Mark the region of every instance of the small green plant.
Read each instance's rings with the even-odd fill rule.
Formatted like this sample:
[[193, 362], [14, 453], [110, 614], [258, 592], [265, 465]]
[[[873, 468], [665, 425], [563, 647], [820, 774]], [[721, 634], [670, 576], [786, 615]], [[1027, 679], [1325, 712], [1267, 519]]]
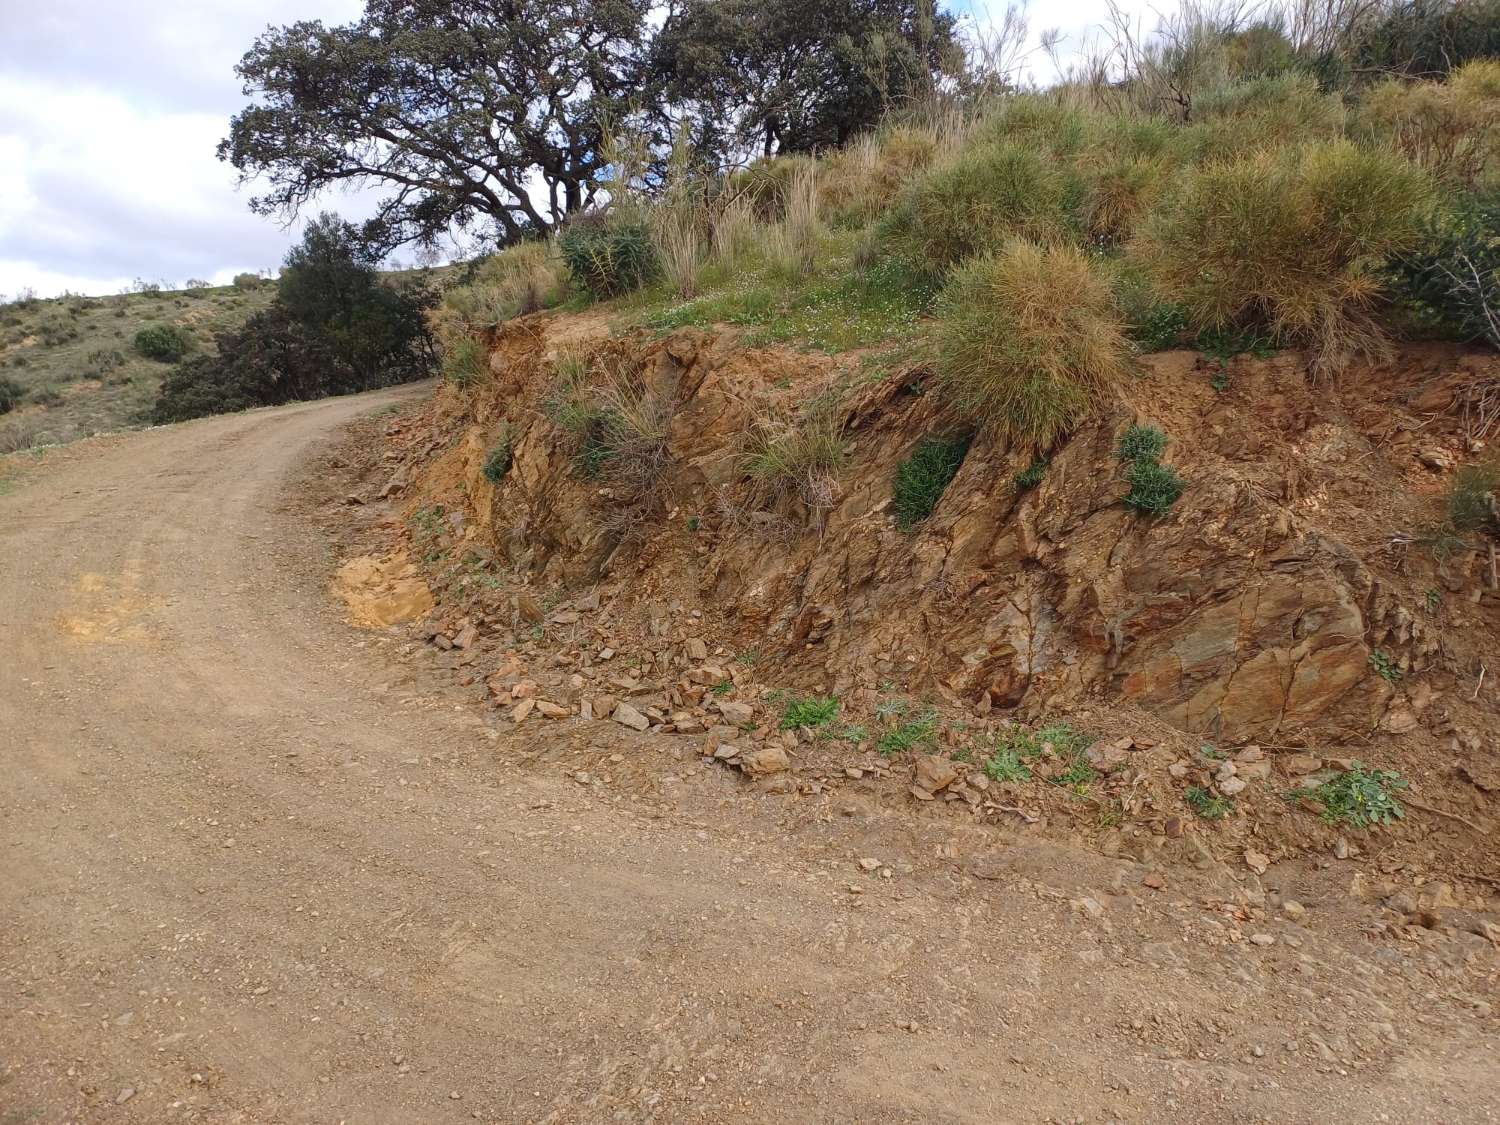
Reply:
[[1317, 787], [1311, 795], [1323, 804], [1323, 819], [1329, 823], [1341, 823], [1360, 828], [1367, 828], [1375, 824], [1387, 825], [1404, 815], [1403, 808], [1391, 793], [1408, 787], [1409, 783], [1395, 771], [1368, 770], [1356, 760], [1348, 770]]
[[686, 521], [686, 528], [691, 533], [695, 533], [699, 531], [701, 527], [701, 520], [699, 516], [694, 515], [688, 517]]
[[1008, 745], [1002, 744], [997, 746], [993, 752], [985, 761], [983, 767], [984, 773], [992, 780], [999, 782], [1018, 782], [1030, 780], [1032, 776], [1032, 771], [1017, 749]]
[[1132, 320], [1127, 329], [1128, 334], [1144, 353], [1164, 351], [1177, 346], [1188, 327], [1186, 316], [1180, 307], [1172, 303], [1158, 302], [1149, 305]]
[[792, 697], [785, 706], [780, 723], [780, 729], [785, 730], [804, 728], [817, 728], [833, 722], [837, 717], [840, 705], [837, 699], [830, 697]]
[[734, 681], [728, 677], [716, 683], [710, 688], [711, 694], [718, 698], [723, 698], [730, 694], [734, 689]]
[[498, 485], [510, 471], [513, 461], [512, 441], [508, 426], [502, 432], [500, 439], [491, 450], [487, 457], [482, 469], [483, 476], [492, 484]]
[[1156, 516], [1164, 515], [1180, 497], [1187, 484], [1171, 466], [1165, 466], [1153, 461], [1138, 461], [1133, 463], [1127, 473], [1127, 478], [1130, 488], [1124, 499], [1126, 505], [1140, 512]]
[[1207, 820], [1221, 819], [1233, 812], [1234, 804], [1231, 799], [1211, 793], [1208, 789], [1200, 786], [1194, 786], [1187, 789], [1184, 796], [1187, 804], [1200, 817]]
[[155, 324], [139, 329], [133, 340], [135, 349], [146, 358], [173, 364], [184, 358], [192, 348], [192, 338], [180, 328], [170, 324]]
[[1436, 613], [1443, 603], [1442, 592], [1435, 588], [1429, 588], [1424, 595], [1424, 602], [1426, 610], [1430, 613]]
[[937, 734], [937, 713], [929, 708], [909, 718], [902, 718], [882, 732], [876, 742], [876, 749], [882, 756], [891, 757], [908, 751], [918, 746], [936, 743]]
[[1041, 458], [1034, 460], [1026, 469], [1016, 473], [1013, 478], [1014, 484], [1018, 491], [1025, 491], [1035, 488], [1040, 485], [1049, 466], [1049, 460]]
[[1388, 683], [1394, 684], [1403, 678], [1403, 673], [1400, 667], [1390, 655], [1379, 649], [1374, 649], [1369, 653], [1368, 662], [1371, 668], [1383, 679]]
[[894, 508], [897, 525], [902, 531], [909, 531], [929, 517], [961, 466], [969, 448], [971, 436], [966, 435], [954, 437], [929, 436], [919, 442], [910, 457], [899, 464], [894, 487]]
[[1144, 461], [1158, 461], [1165, 449], [1169, 439], [1163, 431], [1154, 426], [1133, 424], [1122, 435], [1115, 451], [1116, 456], [1121, 462]]

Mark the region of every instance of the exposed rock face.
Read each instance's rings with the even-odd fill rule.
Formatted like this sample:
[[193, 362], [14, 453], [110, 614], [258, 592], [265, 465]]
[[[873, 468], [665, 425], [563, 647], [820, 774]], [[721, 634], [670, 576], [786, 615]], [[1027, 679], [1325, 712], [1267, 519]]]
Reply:
[[[1370, 666], [1375, 647], [1409, 670], [1427, 665], [1438, 640], [1409, 605], [1412, 585], [1376, 572], [1344, 540], [1369, 491], [1347, 466], [1367, 454], [1357, 429], [1328, 413], [1327, 394], [1310, 387], [1294, 355], [1237, 370], [1242, 403], [1216, 395], [1187, 352], [1151, 358], [1132, 410], [1122, 404], [1053, 451], [1040, 487], [1021, 492], [1011, 480], [1034, 456], [979, 435], [933, 516], [911, 535], [898, 532], [887, 510], [896, 466], [923, 436], [960, 429], [929, 395], [912, 393], [920, 375], [860, 382], [841, 400], [852, 454], [827, 507], [811, 513], [796, 494], [758, 506], [739, 469], [740, 438], [758, 412], [811, 397], [832, 382], [836, 360], [780, 351], [748, 351], [713, 333], [686, 330], [660, 341], [584, 340], [612, 362], [633, 362], [644, 385], [671, 405], [665, 473], [650, 491], [655, 507], [611, 482], [578, 479], [571, 437], [547, 420], [549, 323], [542, 316], [511, 323], [493, 339], [493, 386], [447, 408], [458, 437], [428, 465], [427, 479], [462, 479], [470, 541], [549, 582], [614, 587], [622, 613], [660, 596], [699, 606], [718, 633], [779, 660], [786, 681], [821, 682], [844, 694], [895, 679], [982, 711], [1013, 708], [1035, 716], [1064, 699], [1100, 693], [1137, 702], [1182, 729], [1232, 743], [1319, 730], [1333, 736], [1368, 731], [1380, 721], [1393, 690]], [[1126, 510], [1114, 439], [1135, 419], [1157, 422], [1173, 437], [1166, 456], [1190, 482], [1185, 495], [1162, 520]], [[478, 469], [503, 423], [512, 435], [513, 468], [497, 488]]]

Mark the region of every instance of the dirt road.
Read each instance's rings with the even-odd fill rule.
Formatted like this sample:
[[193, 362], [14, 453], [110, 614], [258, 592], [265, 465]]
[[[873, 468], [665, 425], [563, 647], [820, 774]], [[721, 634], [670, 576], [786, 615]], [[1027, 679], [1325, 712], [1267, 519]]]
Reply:
[[[420, 388], [210, 420], [86, 445], [41, 464], [0, 503], [0, 1122], [238, 1122], [683, 1121], [976, 1122], [1483, 1121], [1496, 1119], [1495, 950], [1473, 934], [1398, 941], [1379, 930], [1377, 911], [1348, 897], [1352, 863], [1271, 873], [1264, 886], [1219, 872], [1169, 872], [1164, 890], [1142, 885], [1139, 866], [979, 830], [917, 828], [897, 810], [833, 808], [787, 820], [788, 798], [745, 798], [723, 770], [668, 807], [518, 766], [475, 711], [411, 690], [405, 672], [336, 616], [318, 580], [328, 547], [284, 507], [285, 481], [346, 422]], [[1308, 907], [1295, 921], [1263, 895], [1279, 890]]]

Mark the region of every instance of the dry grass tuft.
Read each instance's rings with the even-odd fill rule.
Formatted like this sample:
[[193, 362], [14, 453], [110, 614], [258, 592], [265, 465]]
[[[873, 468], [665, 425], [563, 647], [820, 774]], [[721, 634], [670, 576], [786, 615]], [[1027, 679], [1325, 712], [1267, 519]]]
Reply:
[[1365, 150], [1341, 140], [1210, 164], [1186, 173], [1176, 194], [1154, 212], [1133, 249], [1161, 295], [1181, 305], [1195, 329], [1262, 329], [1280, 343], [1310, 347], [1317, 370], [1336, 373], [1356, 355], [1382, 356], [1388, 345], [1371, 312], [1383, 293], [1383, 262], [1412, 245], [1420, 235], [1420, 210], [1429, 197], [1428, 182], [1418, 169], [1391, 153]]
[[941, 391], [960, 412], [1012, 441], [1043, 450], [1077, 426], [1100, 396], [1112, 389], [1128, 374], [1130, 349], [1114, 307], [1109, 284], [1080, 249], [1044, 246], [1014, 238], [997, 253], [981, 257], [957, 269], [939, 300], [937, 382]]

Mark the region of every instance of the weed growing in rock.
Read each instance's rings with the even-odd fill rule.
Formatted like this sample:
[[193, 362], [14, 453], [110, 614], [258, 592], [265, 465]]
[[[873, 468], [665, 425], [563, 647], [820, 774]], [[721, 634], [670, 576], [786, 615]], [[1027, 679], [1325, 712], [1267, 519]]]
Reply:
[[1038, 487], [1044, 477], [1050, 462], [1046, 459], [1036, 459], [1026, 469], [1014, 474], [1013, 481], [1018, 491], [1025, 491]]
[[949, 484], [956, 475], [967, 453], [972, 438], [965, 435], [949, 438], [930, 436], [920, 441], [909, 458], [898, 465], [894, 491], [894, 507], [897, 526], [903, 531], [909, 531], [929, 517]]
[[1387, 825], [1404, 816], [1404, 809], [1391, 793], [1408, 787], [1409, 783], [1395, 771], [1368, 770], [1356, 760], [1347, 771], [1319, 786], [1311, 795], [1323, 804], [1323, 819], [1330, 823], [1341, 823], [1364, 829], [1375, 824]]
[[1180, 497], [1187, 484], [1173, 468], [1153, 461], [1138, 461], [1133, 463], [1126, 474], [1130, 489], [1124, 499], [1125, 504], [1140, 512], [1156, 516], [1164, 515]]
[[805, 728], [817, 728], [836, 721], [840, 706], [838, 700], [831, 697], [812, 697], [800, 698], [794, 697], [789, 700], [784, 708], [779, 729], [786, 730]]
[[1373, 649], [1368, 656], [1368, 662], [1371, 668], [1383, 679], [1388, 683], [1394, 684], [1403, 678], [1403, 672], [1394, 659], [1381, 649]]
[[1187, 789], [1184, 795], [1185, 800], [1189, 807], [1200, 817], [1207, 820], [1219, 820], [1233, 812], [1234, 803], [1231, 799], [1213, 794], [1206, 787], [1194, 786]]
[[512, 466], [513, 456], [511, 435], [507, 426], [502, 432], [501, 437], [487, 457], [482, 470], [483, 476], [492, 484], [499, 484], [509, 472]]
[[1187, 329], [1187, 319], [1181, 308], [1173, 303], [1156, 302], [1148, 305], [1135, 316], [1127, 327], [1127, 333], [1144, 353], [1164, 351], [1177, 346]]
[[1153, 426], [1136, 424], [1129, 427], [1122, 436], [1116, 448], [1116, 457], [1123, 462], [1144, 460], [1157, 461], [1164, 451], [1168, 442], [1168, 437], [1162, 430]]
[[745, 436], [741, 459], [741, 470], [751, 479], [761, 501], [787, 495], [797, 495], [811, 512], [819, 515], [832, 507], [838, 492], [838, 475], [847, 459], [848, 447], [843, 435], [843, 421], [835, 398], [824, 395], [810, 403], [796, 416], [768, 413], [755, 419]]

